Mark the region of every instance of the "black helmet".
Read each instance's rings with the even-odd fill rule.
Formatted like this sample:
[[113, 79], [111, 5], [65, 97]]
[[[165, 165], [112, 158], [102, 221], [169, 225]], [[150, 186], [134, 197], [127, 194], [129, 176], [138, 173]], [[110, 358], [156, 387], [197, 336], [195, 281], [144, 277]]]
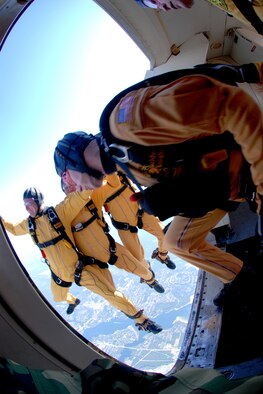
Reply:
[[84, 151], [87, 146], [92, 140], [97, 139], [97, 137], [91, 134], [80, 131], [77, 132], [69, 133], [64, 136], [62, 140], [59, 140], [55, 149], [54, 156], [54, 161], [57, 174], [61, 177], [64, 171], [68, 169], [78, 171], [82, 173], [87, 173], [92, 176], [99, 179], [103, 177], [103, 174], [99, 171], [88, 167], [85, 162], [83, 156]]
[[33, 199], [37, 204], [39, 208], [43, 203], [44, 199], [43, 193], [38, 189], [34, 187], [30, 187], [25, 190], [23, 196], [23, 200], [26, 199]]

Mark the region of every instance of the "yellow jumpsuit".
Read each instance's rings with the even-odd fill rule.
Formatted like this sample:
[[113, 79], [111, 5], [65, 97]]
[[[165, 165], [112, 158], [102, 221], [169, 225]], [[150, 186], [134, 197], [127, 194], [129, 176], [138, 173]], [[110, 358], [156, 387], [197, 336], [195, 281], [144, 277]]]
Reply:
[[[167, 85], [144, 88], [131, 92], [122, 98], [112, 112], [109, 121], [112, 135], [125, 141], [147, 146], [174, 144], [230, 131], [241, 148], [245, 158], [251, 165], [251, 174], [259, 194], [263, 195], [263, 122], [261, 110], [253, 99], [240, 88], [227, 85], [212, 78], [198, 75], [181, 78]], [[165, 236], [165, 240], [167, 249], [199, 268], [209, 272], [219, 278], [225, 283], [232, 281], [241, 270], [243, 262], [230, 254], [226, 253], [206, 242], [205, 238], [208, 233], [220, 220], [227, 212], [216, 209], [199, 218], [175, 217]], [[153, 160], [142, 165], [134, 162], [129, 162], [129, 168], [139, 183], [144, 186], [150, 186], [158, 182], [155, 176], [162, 172], [162, 160], [160, 156], [157, 163]], [[232, 184], [231, 199], [235, 200], [237, 196], [236, 181], [240, 168], [234, 165], [228, 173]], [[262, 74], [261, 63], [257, 67]]]
[[[116, 289], [109, 268], [100, 268], [97, 264], [86, 266], [81, 275], [80, 285], [84, 286], [103, 297], [112, 305], [123, 312], [130, 317], [135, 316], [138, 312], [138, 317], [135, 319], [137, 323], [141, 323], [148, 317], [144, 314], [141, 314], [132, 302], [122, 293]], [[92, 218], [92, 214], [88, 208], [84, 207], [72, 221], [72, 226], [74, 238], [78, 249], [84, 254], [98, 260], [106, 265], [110, 258], [110, 245], [109, 240], [104, 230], [105, 225], [101, 219], [92, 221], [88, 226], [79, 231], [73, 231]], [[123, 245], [115, 242], [116, 248], [115, 256], [118, 258], [114, 265], [119, 268], [136, 275], [150, 283], [154, 281], [152, 272], [149, 268], [148, 263], [137, 260]], [[108, 194], [108, 187], [102, 187], [93, 191], [92, 195], [92, 199], [99, 215], [102, 217], [102, 206], [105, 199]]]
[[[74, 274], [76, 265], [78, 261], [78, 256], [75, 250], [66, 242], [61, 240], [54, 245], [51, 245], [43, 249], [49, 264], [51, 270], [57, 277], [66, 282], [74, 282]], [[71, 230], [71, 222], [76, 215], [89, 200], [91, 192], [87, 190], [82, 192], [75, 192], [68, 196], [60, 203], [54, 207], [56, 212], [65, 228], [66, 232], [73, 243], [75, 242]], [[46, 214], [35, 217], [36, 235], [39, 243], [43, 243], [55, 238], [59, 235], [53, 228]], [[56, 284], [54, 280], [51, 280], [51, 289], [55, 303], [56, 302], [66, 301], [70, 304], [75, 304], [76, 298], [69, 291], [69, 287], [63, 287]], [[21, 235], [30, 234], [28, 226], [28, 217], [19, 223], [14, 224], [6, 221], [2, 218], [3, 223], [7, 231], [16, 236]]]
[[[122, 192], [106, 204], [105, 208], [112, 215], [113, 219], [122, 223], [126, 223], [133, 227], [136, 227], [138, 222], [138, 212], [140, 208], [138, 202], [133, 202], [129, 199], [131, 195], [138, 191], [135, 185], [129, 180], [127, 181], [130, 182], [132, 189], [130, 187], [126, 187]], [[164, 227], [163, 223], [156, 217], [145, 212], [143, 212], [142, 221], [143, 229], [157, 238], [158, 242], [158, 252], [164, 256], [167, 255], [167, 250], [164, 245], [164, 235], [163, 231]], [[118, 233], [123, 244], [138, 260], [144, 260], [144, 250], [142, 246], [137, 232], [133, 232], [128, 230], [118, 229]], [[112, 193], [110, 197], [123, 186], [118, 175], [116, 174], [106, 176], [107, 184], [112, 187]]]

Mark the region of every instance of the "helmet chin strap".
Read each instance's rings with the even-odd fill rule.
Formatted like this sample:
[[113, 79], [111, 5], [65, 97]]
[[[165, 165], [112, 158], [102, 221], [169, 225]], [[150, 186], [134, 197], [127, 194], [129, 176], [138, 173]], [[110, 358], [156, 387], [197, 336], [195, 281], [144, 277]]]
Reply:
[[38, 209], [36, 215], [37, 216], [42, 216], [43, 212], [44, 212], [44, 208], [42, 209], [40, 208], [44, 205], [42, 203], [41, 206], [37, 200], [36, 202]]

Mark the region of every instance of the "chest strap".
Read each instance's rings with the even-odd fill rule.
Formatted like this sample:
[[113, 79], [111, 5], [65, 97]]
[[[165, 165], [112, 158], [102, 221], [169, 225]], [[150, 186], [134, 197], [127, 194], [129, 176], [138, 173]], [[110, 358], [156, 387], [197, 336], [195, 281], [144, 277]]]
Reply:
[[71, 229], [73, 233], [75, 232], [79, 232], [86, 228], [87, 227], [93, 222], [96, 220], [96, 217], [94, 216], [92, 217], [87, 221], [83, 223], [82, 222], [78, 223], [74, 226], [71, 227]]
[[[82, 222], [78, 223], [72, 228], [72, 232], [79, 232], [83, 230], [91, 224], [95, 219], [103, 223], [102, 229], [106, 235], [108, 239], [109, 243], [109, 247], [110, 257], [108, 262], [106, 263], [92, 257], [84, 255], [79, 259], [85, 261], [84, 266], [90, 264], [97, 264], [101, 268], [106, 268], [108, 264], [113, 265], [117, 262], [116, 249], [116, 244], [114, 238], [110, 234], [108, 225], [103, 218], [100, 217], [96, 206], [92, 200], [91, 200], [85, 205], [92, 215], [90, 219], [83, 223]], [[83, 266], [81, 270], [81, 267], [76, 274], [76, 276], [78, 279], [80, 270], [82, 271]]]
[[90, 219], [83, 223], [82, 222], [78, 223], [74, 226], [71, 227], [72, 232], [77, 232], [81, 231], [87, 227], [97, 219], [100, 222], [102, 222], [104, 230], [107, 231], [108, 231], [108, 226], [106, 222], [105, 222], [103, 217], [102, 219], [98, 213], [98, 212], [97, 208], [92, 200], [91, 200], [84, 206], [90, 211], [91, 215], [92, 215]]
[[42, 243], [38, 243], [37, 246], [41, 249], [49, 247], [49, 246], [57, 244], [57, 243], [63, 239], [61, 235], [60, 235], [55, 238], [48, 241]]
[[42, 249], [56, 244], [63, 239], [62, 235], [60, 234], [56, 237], [50, 240], [46, 241], [42, 243], [39, 242], [37, 237], [36, 232], [35, 218], [34, 218], [30, 216], [28, 218], [28, 226], [29, 232], [35, 243], [40, 249]]

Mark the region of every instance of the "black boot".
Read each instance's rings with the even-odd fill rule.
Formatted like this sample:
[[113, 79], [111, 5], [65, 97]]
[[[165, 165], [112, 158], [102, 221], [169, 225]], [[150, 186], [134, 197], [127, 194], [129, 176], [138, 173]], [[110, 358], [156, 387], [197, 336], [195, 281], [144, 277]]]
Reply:
[[[162, 285], [160, 285], [158, 281], [155, 279], [155, 275], [153, 271], [150, 268], [150, 270], [152, 273], [152, 278], [148, 280], [146, 280], [142, 278], [140, 278], [140, 283], [145, 283], [150, 287], [152, 288], [159, 293], [164, 293], [165, 291], [165, 290]], [[154, 281], [151, 280], [154, 279]]]
[[69, 304], [69, 305], [66, 312], [68, 314], [72, 314], [77, 306], [80, 304], [80, 301], [77, 297], [74, 304]]
[[145, 319], [143, 323], [136, 323], [135, 325], [138, 329], [138, 330], [142, 331], [146, 331], [150, 332], [154, 334], [158, 334], [159, 333], [162, 331], [162, 327], [158, 325], [158, 324], [153, 321], [149, 319]]

